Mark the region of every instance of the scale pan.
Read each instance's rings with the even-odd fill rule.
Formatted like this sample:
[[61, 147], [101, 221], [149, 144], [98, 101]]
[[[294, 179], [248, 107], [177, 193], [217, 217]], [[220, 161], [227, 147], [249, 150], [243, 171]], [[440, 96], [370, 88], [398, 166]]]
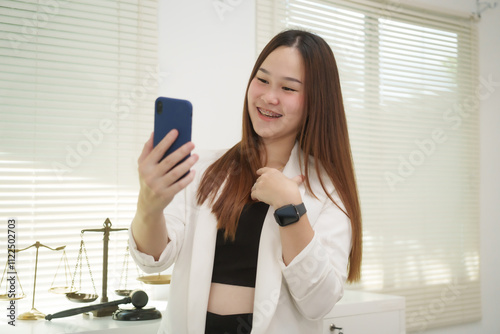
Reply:
[[98, 297], [98, 295], [94, 294], [88, 294], [75, 292], [71, 292], [66, 294], [67, 299], [68, 299], [73, 302], [82, 303], [86, 303], [95, 301]]
[[24, 294], [16, 294], [16, 296], [14, 297], [9, 297], [9, 295], [7, 294], [0, 294], [0, 301], [18, 300], [25, 298], [27, 296]]
[[64, 286], [62, 287], [53, 287], [48, 290], [49, 292], [57, 294], [65, 294], [77, 291], [75, 289], [71, 289], [71, 287]]
[[171, 275], [150, 275], [146, 276], [141, 276], [136, 279], [146, 284], [170, 284], [171, 279]]
[[115, 292], [117, 295], [126, 297], [130, 295], [130, 293], [134, 290], [124, 289], [118, 289], [116, 290], [115, 291]]

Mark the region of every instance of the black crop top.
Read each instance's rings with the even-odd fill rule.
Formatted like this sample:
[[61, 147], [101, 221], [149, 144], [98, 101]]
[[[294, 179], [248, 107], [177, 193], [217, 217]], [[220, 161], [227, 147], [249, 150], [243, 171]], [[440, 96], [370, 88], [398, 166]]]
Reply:
[[258, 252], [261, 232], [264, 220], [270, 205], [261, 202], [246, 204], [240, 216], [234, 241], [228, 240], [224, 241], [224, 229], [219, 229], [217, 233], [216, 245], [212, 281], [214, 283], [219, 283], [250, 287], [255, 287]]

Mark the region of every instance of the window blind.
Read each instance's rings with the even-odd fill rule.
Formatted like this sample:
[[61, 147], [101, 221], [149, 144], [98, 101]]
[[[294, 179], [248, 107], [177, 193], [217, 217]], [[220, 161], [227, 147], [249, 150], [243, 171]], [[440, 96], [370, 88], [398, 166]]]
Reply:
[[486, 98], [491, 92], [490, 78], [478, 78], [476, 27], [472, 19], [405, 6], [398, 2], [377, 1], [257, 0], [257, 44], [259, 52], [274, 35], [285, 28], [302, 28], [319, 34], [330, 44], [338, 63], [362, 208], [364, 253], [361, 282], [348, 288], [405, 296], [407, 332], [420, 332], [426, 329], [478, 320], [481, 316], [479, 273], [479, 180], [478, 109], [481, 98]]
[[[92, 279], [101, 299], [103, 248], [103, 233], [87, 232], [83, 235], [92, 275], [90, 276], [84, 252], [82, 269], [76, 266], [82, 229], [101, 229], [107, 217], [115, 228], [128, 228], [135, 211], [138, 190], [137, 159], [144, 144], [152, 130], [154, 101], [159, 83], [166, 78], [157, 68], [157, 0], [66, 0], [62, 1], [36, 0], [13, 1], [5, 0], [0, 3], [0, 174], [1, 258], [2, 271], [7, 255], [7, 218], [16, 218], [16, 247], [20, 249], [38, 242], [53, 248], [64, 246], [69, 265], [69, 285], [76, 271], [75, 287], [82, 272], [81, 292], [93, 293]], [[48, 293], [48, 288], [67, 284], [63, 265], [56, 273], [63, 252], [40, 247], [36, 283], [35, 308], [44, 313], [77, 307], [63, 296]], [[125, 286], [125, 276], [129, 288], [138, 288], [137, 269], [133, 263], [124, 271], [127, 255], [127, 231], [110, 233], [108, 275], [108, 298], [115, 298], [114, 290]], [[35, 252], [34, 248], [17, 253], [16, 268], [26, 298], [18, 301], [17, 314], [31, 310], [34, 282]]]

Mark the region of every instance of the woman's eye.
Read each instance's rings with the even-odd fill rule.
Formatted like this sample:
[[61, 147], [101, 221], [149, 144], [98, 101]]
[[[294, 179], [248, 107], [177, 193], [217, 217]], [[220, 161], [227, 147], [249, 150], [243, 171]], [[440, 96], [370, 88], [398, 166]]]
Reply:
[[268, 83], [269, 82], [261, 78], [257, 78], [259, 81], [265, 84], [266, 84]]
[[283, 90], [288, 91], [294, 92], [297, 90], [287, 87], [283, 87]]

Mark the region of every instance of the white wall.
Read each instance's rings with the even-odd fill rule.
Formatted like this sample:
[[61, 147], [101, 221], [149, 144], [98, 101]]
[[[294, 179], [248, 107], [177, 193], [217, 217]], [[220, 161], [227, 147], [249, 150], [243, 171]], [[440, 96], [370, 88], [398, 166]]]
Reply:
[[[241, 116], [244, 92], [250, 71], [255, 59], [255, 0], [225, 0], [233, 5], [232, 9], [218, 14], [213, 4], [222, 2], [213, 0], [162, 1], [160, 9], [160, 44], [161, 70], [169, 73], [168, 80], [159, 92], [166, 96], [188, 98], [194, 103], [193, 139], [198, 148], [222, 148], [231, 146], [239, 140], [241, 132]], [[497, 304], [500, 299], [500, 252], [498, 248], [500, 240], [500, 161], [500, 84], [498, 84], [488, 99], [481, 101], [480, 121], [481, 141], [481, 222], [481, 274], [483, 318], [480, 322], [447, 328], [426, 331], [430, 334], [468, 334], [472, 333], [487, 334], [500, 333], [500, 315]], [[480, 75], [484, 78], [500, 83], [500, 7], [484, 12], [479, 23], [480, 55]], [[404, 2], [420, 6], [454, 12], [469, 13], [475, 11], [476, 0], [413, 0]]]
[[198, 149], [215, 148], [229, 148], [241, 139], [241, 119], [244, 95], [249, 76], [255, 59], [255, 2], [246, 0], [232, 0], [227, 2], [231, 4], [224, 7], [213, 6], [224, 2], [209, 0], [193, 0], [185, 1], [161, 0], [159, 17], [160, 23], [160, 71], [167, 73], [167, 79], [160, 88], [160, 95], [191, 100], [193, 107], [193, 141]]

